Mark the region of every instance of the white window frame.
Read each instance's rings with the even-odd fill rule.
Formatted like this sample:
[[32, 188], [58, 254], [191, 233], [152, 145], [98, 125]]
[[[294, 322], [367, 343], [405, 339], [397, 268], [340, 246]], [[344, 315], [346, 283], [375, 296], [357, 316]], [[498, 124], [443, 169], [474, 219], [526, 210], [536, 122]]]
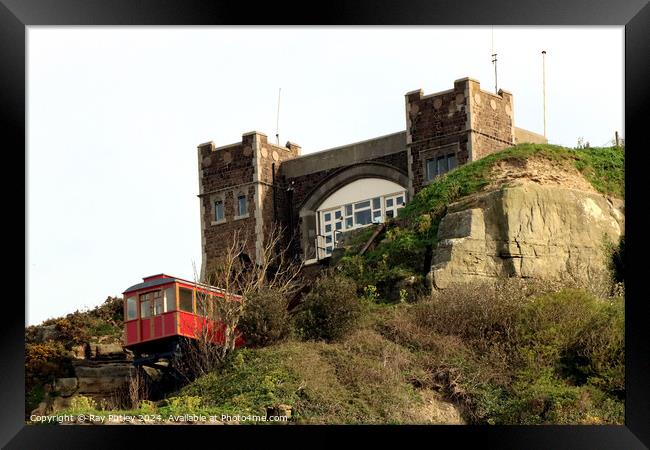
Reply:
[[[386, 219], [386, 211], [390, 210], [394, 211], [394, 218], [397, 214], [397, 211], [405, 205], [407, 199], [406, 190], [361, 200], [324, 210], [318, 211], [318, 235], [316, 239], [317, 255], [317, 259], [322, 259], [330, 256], [337, 243], [337, 236], [338, 232], [345, 232], [379, 223], [383, 223]], [[370, 210], [371, 216], [371, 222], [360, 226], [356, 222], [355, 212]], [[365, 202], [369, 202], [369, 206], [356, 209], [356, 205]], [[393, 199], [393, 206], [389, 208], [386, 207], [386, 199]], [[352, 226], [347, 229], [346, 224], [348, 218], [352, 218]], [[379, 199], [380, 207], [375, 209], [374, 205], [374, 199]], [[374, 215], [375, 211], [380, 211], [380, 215], [379, 220], [375, 220]], [[396, 201], [400, 196], [403, 197], [403, 203], [398, 206]], [[351, 215], [347, 215], [347, 206], [351, 206]], [[325, 221], [325, 215], [330, 213], [330, 221]], [[337, 230], [336, 225], [339, 221], [341, 224], [341, 229]], [[327, 225], [331, 225], [331, 229], [329, 232], [325, 231]], [[326, 243], [328, 235], [331, 237], [331, 243]], [[340, 212], [340, 219], [336, 219], [336, 212]], [[331, 244], [331, 250], [327, 250]]]

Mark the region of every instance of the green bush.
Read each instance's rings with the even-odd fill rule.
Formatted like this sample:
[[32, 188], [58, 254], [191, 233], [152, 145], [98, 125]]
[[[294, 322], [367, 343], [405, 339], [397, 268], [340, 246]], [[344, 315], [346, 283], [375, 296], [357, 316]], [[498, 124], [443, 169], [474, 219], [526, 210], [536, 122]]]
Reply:
[[361, 315], [361, 304], [356, 295], [357, 287], [351, 279], [338, 274], [330, 276], [321, 277], [310, 292], [305, 298], [294, 318], [294, 322], [298, 333], [304, 340], [321, 340], [332, 341], [340, 339], [353, 330]]
[[284, 340], [290, 335], [291, 329], [290, 317], [287, 309], [288, 303], [286, 298], [280, 293], [271, 289], [266, 289], [255, 293], [248, 298], [243, 314], [239, 321], [238, 330], [242, 332], [247, 345], [255, 347], [267, 346]]
[[97, 404], [95, 400], [90, 397], [85, 396], [81, 395], [74, 395], [70, 401], [69, 411], [76, 414], [93, 412], [97, 410]]
[[55, 378], [62, 378], [72, 376], [74, 371], [70, 354], [61, 343], [54, 341], [48, 341], [44, 343], [27, 343], [25, 349], [25, 365], [26, 389], [29, 390], [34, 386], [40, 384], [45, 384], [53, 382]]

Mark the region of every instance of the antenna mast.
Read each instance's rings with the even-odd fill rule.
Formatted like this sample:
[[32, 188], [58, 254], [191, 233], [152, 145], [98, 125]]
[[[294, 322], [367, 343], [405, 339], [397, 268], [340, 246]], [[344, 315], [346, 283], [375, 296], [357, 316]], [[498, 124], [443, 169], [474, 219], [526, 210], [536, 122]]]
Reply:
[[544, 50], [540, 53], [542, 53], [543, 73], [543, 110], [544, 118], [543, 116], [544, 130], [544, 136], [546, 139], [547, 135], [547, 120], [546, 97], [546, 92], [545, 88], [546, 84], [546, 78], [545, 61], [546, 51]]
[[494, 27], [492, 26], [491, 36], [492, 46], [492, 62], [494, 66], [495, 84], [495, 94], [497, 94], [498, 96], [497, 73], [497, 53], [495, 53], [494, 48]]
[[279, 88], [278, 99], [278, 103], [276, 121], [276, 142], [278, 146], [280, 145], [279, 140], [279, 120], [280, 106], [280, 102], [281, 88]]

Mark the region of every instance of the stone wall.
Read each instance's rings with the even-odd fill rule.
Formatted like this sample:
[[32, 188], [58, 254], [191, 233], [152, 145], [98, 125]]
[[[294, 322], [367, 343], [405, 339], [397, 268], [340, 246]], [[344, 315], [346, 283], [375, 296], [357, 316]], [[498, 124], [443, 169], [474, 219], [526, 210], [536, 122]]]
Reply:
[[[202, 276], [212, 273], [217, 260], [231, 243], [231, 239], [235, 232], [240, 232], [240, 238], [247, 242], [247, 254], [255, 255], [255, 194], [254, 173], [255, 169], [253, 152], [254, 134], [243, 135], [242, 143], [216, 148], [212, 142], [198, 146], [201, 216], [201, 224], [203, 255]], [[236, 218], [236, 199], [239, 194], [246, 194], [248, 211], [242, 218]], [[218, 224], [215, 220], [214, 202], [218, 199], [224, 202], [225, 219]]]
[[470, 113], [471, 129], [471, 160], [475, 161], [504, 148], [514, 145], [513, 97], [511, 93], [501, 90], [496, 94], [481, 90], [479, 82], [469, 79], [470, 100], [471, 109]]
[[412, 196], [431, 182], [426, 179], [426, 160], [453, 153], [456, 155], [458, 166], [476, 160], [514, 144], [514, 111], [512, 94], [501, 89], [497, 95], [481, 90], [479, 81], [468, 78], [455, 80], [453, 89], [425, 96], [421, 90], [410, 92], [405, 95], [407, 131], [406, 139], [408, 148], [409, 176], [411, 180], [410, 192]]
[[405, 97], [406, 107], [406, 124], [407, 128], [406, 141], [408, 152], [409, 176], [411, 183], [409, 190], [411, 197], [429, 183], [426, 179], [426, 160], [449, 153], [455, 153], [459, 165], [470, 161], [469, 134], [470, 128], [469, 124], [468, 109], [470, 90], [469, 79], [455, 81], [453, 90], [446, 91], [424, 96], [422, 90], [407, 93]]
[[[245, 249], [247, 256], [253, 260], [259, 257], [262, 246], [269, 229], [277, 222], [283, 223], [287, 208], [282, 193], [277, 195], [282, 186], [273, 184], [279, 173], [280, 164], [284, 161], [297, 157], [300, 153], [300, 146], [289, 142], [283, 147], [271, 144], [265, 134], [257, 132], [243, 134], [241, 143], [216, 148], [212, 142], [200, 145], [198, 150], [200, 190], [202, 245], [203, 252], [202, 277], [208, 276], [213, 272], [220, 257], [224, 255], [235, 234], [239, 232], [239, 239], [246, 242]], [[237, 196], [242, 194], [247, 196], [247, 213], [241, 216], [237, 216]], [[225, 218], [217, 223], [213, 204], [218, 200], [224, 201]]]

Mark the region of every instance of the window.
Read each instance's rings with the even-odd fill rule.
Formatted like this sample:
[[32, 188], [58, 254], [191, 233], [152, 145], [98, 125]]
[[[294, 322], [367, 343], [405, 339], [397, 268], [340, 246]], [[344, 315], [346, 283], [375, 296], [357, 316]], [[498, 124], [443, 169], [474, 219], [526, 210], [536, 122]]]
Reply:
[[449, 155], [448, 156], [448, 160], [449, 170], [451, 170], [457, 167], [457, 163], [456, 156], [455, 154], [451, 154]]
[[165, 288], [164, 294], [165, 298], [166, 310], [167, 312], [176, 310], [176, 292], [175, 287], [171, 287], [166, 289]]
[[405, 193], [401, 192], [403, 193], [395, 194], [386, 198], [385, 205], [385, 218], [392, 218], [397, 217], [399, 209], [403, 208], [405, 204]]
[[237, 196], [237, 216], [242, 217], [240, 216], [245, 216], [247, 213], [247, 199], [245, 195], [241, 194]]
[[179, 310], [187, 312], [193, 312], [193, 297], [192, 290], [185, 288], [179, 288]]
[[216, 302], [219, 301], [219, 297], [215, 295], [211, 294], [210, 294], [208, 298], [209, 298], [209, 307], [207, 311], [207, 316], [210, 318], [215, 320], [219, 318], [218, 315], [218, 310]]
[[426, 161], [426, 177], [427, 181], [430, 181], [434, 179], [436, 175], [436, 170], [435, 159], [430, 159]]
[[319, 234], [317, 238], [318, 259], [329, 256], [338, 245], [341, 233], [375, 223], [381, 223], [387, 218], [398, 216], [397, 212], [405, 205], [406, 193], [402, 191], [369, 199], [365, 199], [318, 212], [319, 221], [318, 226]]
[[152, 293], [153, 295], [153, 315], [158, 315], [163, 313], [163, 302], [162, 291], [156, 291]]
[[129, 297], [127, 300], [127, 320], [133, 320], [137, 318], [137, 301], [136, 297]]
[[448, 170], [447, 156], [443, 156], [437, 158], [437, 174], [440, 175], [447, 172]]
[[146, 293], [148, 294], [141, 294], [140, 297], [140, 317], [143, 318], [147, 318], [151, 316], [151, 293]]
[[218, 200], [214, 202], [215, 220], [217, 222], [219, 222], [225, 220], [224, 205], [224, 204], [223, 200]]
[[426, 162], [426, 177], [427, 181], [431, 181], [436, 177], [445, 173], [457, 167], [457, 162], [456, 155], [452, 153], [434, 158], [428, 159]]
[[357, 225], [365, 225], [371, 223], [371, 211], [370, 209], [360, 211], [356, 212], [354, 217], [356, 226]]
[[212, 295], [206, 294], [208, 293], [197, 292], [196, 304], [197, 314], [203, 316], [208, 316], [213, 309], [211, 303], [209, 303], [213, 301]]

